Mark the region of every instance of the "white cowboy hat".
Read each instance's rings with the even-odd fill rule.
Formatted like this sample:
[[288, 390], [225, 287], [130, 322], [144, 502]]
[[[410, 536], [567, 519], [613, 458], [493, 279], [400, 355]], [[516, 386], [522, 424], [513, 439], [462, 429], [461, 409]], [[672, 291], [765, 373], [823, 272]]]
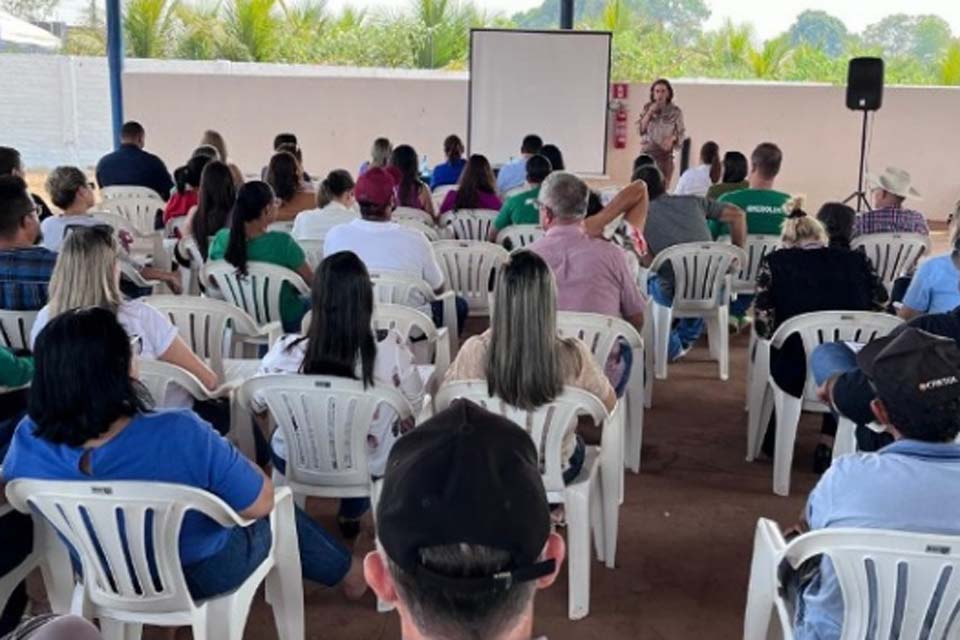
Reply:
[[881, 189], [895, 195], [905, 198], [909, 197], [917, 200], [921, 199], [920, 193], [911, 186], [911, 176], [907, 171], [896, 167], [888, 166], [881, 175], [868, 175], [867, 180], [873, 187]]

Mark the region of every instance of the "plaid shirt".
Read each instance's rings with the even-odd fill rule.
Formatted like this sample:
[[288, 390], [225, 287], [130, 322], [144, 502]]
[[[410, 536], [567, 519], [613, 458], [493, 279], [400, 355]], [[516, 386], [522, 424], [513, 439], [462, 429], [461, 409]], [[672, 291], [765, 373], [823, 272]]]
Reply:
[[0, 251], [0, 309], [11, 310], [40, 310], [47, 302], [49, 281], [57, 258], [57, 254], [42, 247], [34, 246]]
[[923, 214], [914, 210], [897, 207], [885, 207], [857, 215], [853, 232], [854, 237], [862, 235], [881, 233], [913, 233], [929, 235], [929, 229]]

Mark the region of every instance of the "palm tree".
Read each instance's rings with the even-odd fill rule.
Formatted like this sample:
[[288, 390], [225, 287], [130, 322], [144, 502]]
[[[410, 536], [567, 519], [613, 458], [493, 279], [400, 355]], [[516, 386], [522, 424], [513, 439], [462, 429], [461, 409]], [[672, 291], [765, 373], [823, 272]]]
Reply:
[[469, 30], [471, 26], [481, 26], [484, 18], [469, 1], [462, 5], [450, 0], [413, 0], [413, 19], [421, 35], [414, 43], [416, 66], [420, 68], [440, 68], [448, 66], [452, 62], [464, 59], [467, 51]]
[[222, 54], [231, 59], [242, 59], [256, 61], [273, 61], [278, 48], [278, 38], [280, 30], [280, 21], [274, 10], [277, 0], [232, 0], [226, 11], [225, 29], [227, 38], [221, 49]]
[[629, 30], [633, 25], [635, 17], [626, 0], [607, 0], [599, 19], [597, 26], [600, 30], [610, 31], [615, 35]]
[[711, 58], [716, 63], [725, 67], [733, 67], [744, 66], [752, 49], [752, 27], [748, 24], [736, 25], [728, 18], [717, 31], [708, 35], [707, 42]]
[[939, 66], [939, 83], [945, 85], [960, 85], [960, 40], [954, 40], [948, 47], [944, 54]]
[[221, 2], [209, 5], [205, 4], [198, 5], [182, 4], [178, 6], [176, 14], [181, 26], [179, 32], [179, 36], [174, 55], [179, 58], [201, 60], [214, 59], [219, 55], [221, 44], [225, 38], [223, 23], [220, 18]]
[[752, 48], [747, 52], [747, 60], [750, 68], [756, 78], [765, 79], [771, 79], [778, 75], [791, 52], [788, 36], [783, 36], [767, 40], [759, 51]]
[[149, 58], [164, 57], [169, 50], [174, 26], [174, 17], [180, 0], [130, 0], [126, 5], [123, 20], [124, 33], [128, 54], [138, 58]]
[[296, 5], [290, 6], [283, 0], [278, 0], [282, 10], [284, 18], [281, 40], [278, 44], [279, 58], [284, 61], [291, 62], [313, 62], [314, 51], [317, 43], [327, 29], [330, 19], [326, 10], [325, 0], [307, 0]]

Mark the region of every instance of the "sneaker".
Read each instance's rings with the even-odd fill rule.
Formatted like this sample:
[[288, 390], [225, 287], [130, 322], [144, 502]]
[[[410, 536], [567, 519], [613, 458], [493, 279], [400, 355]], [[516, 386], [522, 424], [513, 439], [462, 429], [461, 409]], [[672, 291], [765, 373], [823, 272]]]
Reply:
[[670, 359], [670, 362], [673, 363], [677, 362], [685, 357], [692, 349], [694, 345], [684, 345], [681, 350], [674, 358]]

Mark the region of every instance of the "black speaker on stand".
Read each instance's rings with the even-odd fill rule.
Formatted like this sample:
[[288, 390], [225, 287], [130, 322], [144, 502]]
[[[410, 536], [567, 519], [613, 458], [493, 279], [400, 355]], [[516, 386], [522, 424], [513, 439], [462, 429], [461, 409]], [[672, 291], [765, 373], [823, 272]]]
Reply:
[[845, 199], [845, 203], [856, 200], [856, 210], [871, 209], [864, 188], [865, 159], [868, 119], [869, 113], [881, 109], [884, 79], [884, 63], [881, 58], [861, 57], [849, 60], [846, 99], [847, 109], [862, 111], [862, 123], [858, 179], [857, 190]]

